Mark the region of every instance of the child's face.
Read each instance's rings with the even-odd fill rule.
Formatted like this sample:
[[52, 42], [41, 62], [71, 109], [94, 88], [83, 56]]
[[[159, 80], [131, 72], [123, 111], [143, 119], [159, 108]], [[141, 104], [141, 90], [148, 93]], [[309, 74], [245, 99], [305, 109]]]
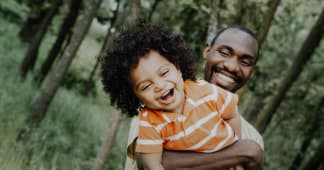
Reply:
[[131, 82], [133, 86], [134, 93], [146, 106], [152, 109], [180, 113], [184, 102], [184, 83], [181, 72], [175, 65], [168, 61], [165, 57], [161, 56], [158, 52], [152, 50], [140, 59], [138, 64], [135, 68], [131, 70], [130, 77]]

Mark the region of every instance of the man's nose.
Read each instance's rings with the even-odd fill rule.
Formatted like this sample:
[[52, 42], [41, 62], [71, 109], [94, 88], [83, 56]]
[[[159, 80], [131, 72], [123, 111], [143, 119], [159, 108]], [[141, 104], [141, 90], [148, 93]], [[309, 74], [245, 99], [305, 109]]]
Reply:
[[238, 62], [235, 58], [234, 56], [233, 58], [229, 59], [224, 62], [224, 65], [225, 69], [226, 69], [230, 72], [235, 72], [235, 73], [239, 71], [239, 66]]

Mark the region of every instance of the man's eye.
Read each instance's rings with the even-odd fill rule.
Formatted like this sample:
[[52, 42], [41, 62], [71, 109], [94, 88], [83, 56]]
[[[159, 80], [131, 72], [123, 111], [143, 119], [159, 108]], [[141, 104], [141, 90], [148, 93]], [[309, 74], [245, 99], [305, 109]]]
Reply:
[[220, 50], [219, 52], [223, 57], [227, 57], [231, 55], [230, 54], [227, 50]]
[[241, 60], [241, 64], [245, 66], [251, 66], [252, 64], [252, 62], [248, 60]]

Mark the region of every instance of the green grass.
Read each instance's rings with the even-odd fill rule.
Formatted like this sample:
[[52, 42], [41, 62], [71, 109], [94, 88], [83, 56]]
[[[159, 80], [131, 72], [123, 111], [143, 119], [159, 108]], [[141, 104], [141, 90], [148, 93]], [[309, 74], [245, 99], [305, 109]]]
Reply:
[[[94, 160], [101, 143], [101, 141], [109, 126], [108, 123], [113, 110], [109, 105], [107, 98], [102, 92], [99, 79], [97, 85], [97, 97], [92, 96], [87, 98], [83, 97], [75, 91], [60, 88], [49, 108], [45, 118], [38, 129], [33, 134], [28, 141], [22, 142], [16, 142], [17, 134], [20, 128], [24, 127], [24, 121], [31, 109], [33, 102], [39, 93], [39, 89], [33, 85], [32, 78], [30, 74], [25, 81], [21, 80], [18, 73], [19, 66], [26, 51], [27, 46], [19, 41], [17, 34], [19, 27], [0, 18], [0, 50], [1, 54], [0, 71], [0, 83], [1, 83], [0, 96], [0, 170], [54, 170], [91, 169]], [[123, 118], [113, 148], [106, 165], [106, 169], [123, 169], [126, 154], [125, 151], [127, 140], [129, 125], [129, 118]], [[50, 44], [44, 44], [42, 48], [50, 47]], [[42, 49], [41, 55], [45, 53], [46, 49]], [[51, 42], [49, 39], [43, 42]], [[82, 63], [81, 60], [76, 63]]]

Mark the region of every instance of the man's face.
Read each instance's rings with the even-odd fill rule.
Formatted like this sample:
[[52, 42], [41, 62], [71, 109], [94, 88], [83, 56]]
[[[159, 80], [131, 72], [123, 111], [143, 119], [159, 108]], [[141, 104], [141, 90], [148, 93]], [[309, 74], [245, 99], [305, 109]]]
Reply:
[[206, 80], [223, 88], [230, 91], [234, 92], [241, 88], [250, 78], [255, 68], [256, 58], [257, 60], [258, 46], [257, 41], [250, 35], [238, 29], [234, 28], [229, 28], [220, 34], [216, 41], [212, 47], [208, 46], [205, 49], [203, 54], [206, 61], [205, 70], [204, 75]]

